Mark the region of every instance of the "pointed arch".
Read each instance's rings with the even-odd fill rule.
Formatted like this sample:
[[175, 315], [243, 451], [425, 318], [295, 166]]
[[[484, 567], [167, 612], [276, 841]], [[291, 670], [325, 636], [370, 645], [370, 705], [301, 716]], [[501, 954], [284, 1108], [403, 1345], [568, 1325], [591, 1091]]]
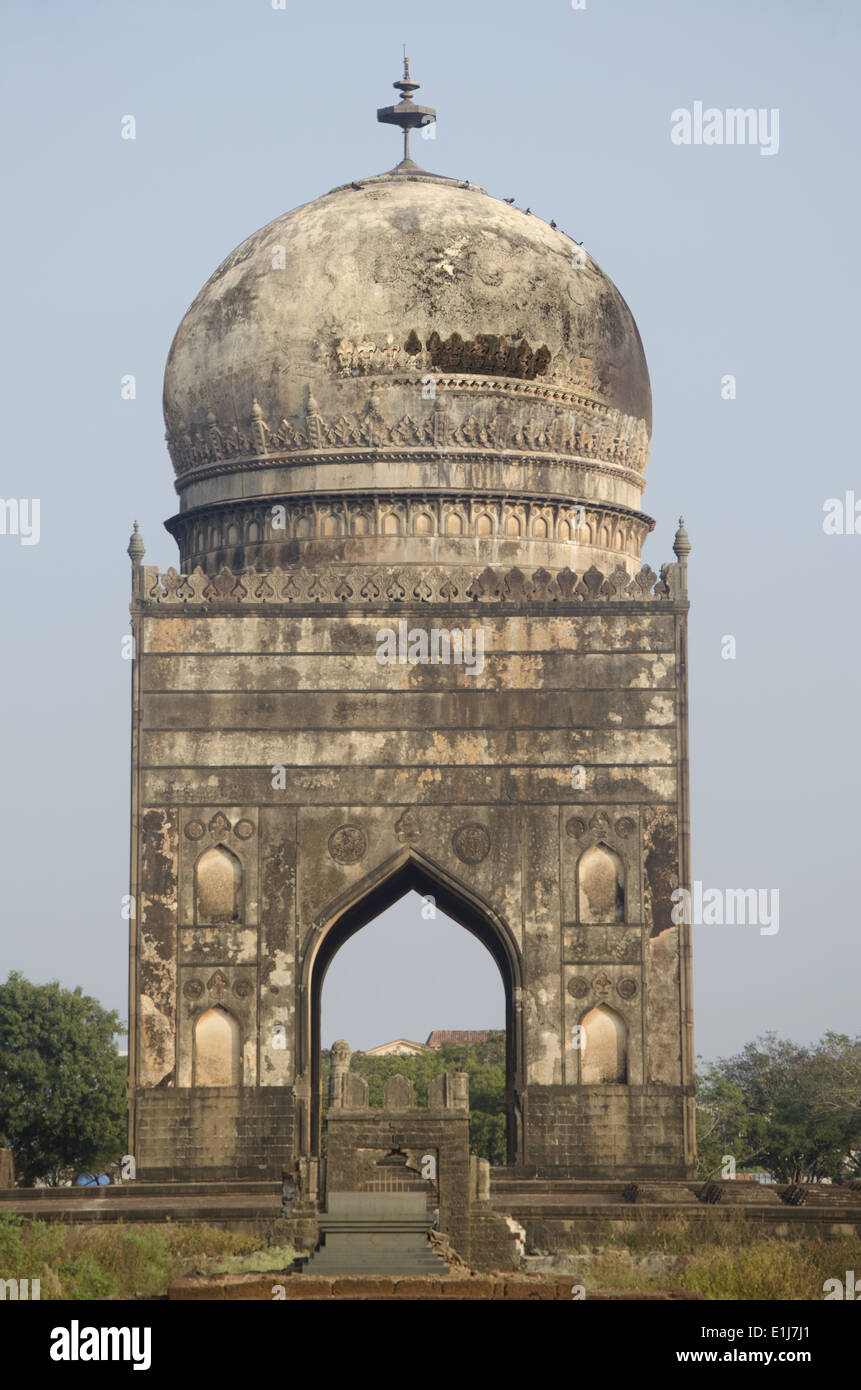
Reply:
[[195, 1021], [193, 1043], [193, 1066], [192, 1083], [194, 1087], [213, 1086], [236, 1086], [241, 1084], [240, 1026], [237, 1018], [219, 1004], [204, 1011]]
[[599, 842], [584, 851], [577, 863], [577, 891], [579, 920], [584, 923], [612, 923], [625, 921], [625, 890], [624, 865], [619, 855], [603, 842]]
[[203, 852], [196, 861], [194, 881], [195, 922], [204, 925], [240, 921], [242, 914], [242, 868], [240, 860], [226, 845], [219, 844]]
[[581, 1084], [625, 1084], [627, 1080], [627, 1024], [616, 1010], [603, 1003], [590, 1009], [582, 1019], [583, 1039], [580, 1053], [581, 1061]]
[[411, 890], [434, 898], [437, 908], [478, 938], [489, 951], [500, 971], [506, 999], [506, 1098], [509, 1164], [523, 1160], [523, 1138], [520, 1099], [525, 1083], [525, 1058], [522, 1011], [523, 961], [516, 939], [505, 921], [468, 886], [412, 846], [384, 862], [328, 906], [304, 936], [300, 969], [300, 996], [304, 1004], [298, 1019], [297, 1070], [310, 1073], [310, 1112], [304, 1137], [300, 1134], [300, 1148], [310, 1154], [320, 1153], [320, 1034], [322, 990], [327, 970], [338, 950], [352, 936]]

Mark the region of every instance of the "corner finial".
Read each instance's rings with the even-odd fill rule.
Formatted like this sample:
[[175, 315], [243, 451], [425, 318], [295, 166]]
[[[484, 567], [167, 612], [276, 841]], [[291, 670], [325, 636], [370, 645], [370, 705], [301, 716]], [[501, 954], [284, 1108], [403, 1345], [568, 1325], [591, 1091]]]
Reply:
[[140, 535], [138, 522], [135, 520], [133, 525], [134, 529], [129, 541], [127, 552], [135, 569], [139, 566], [146, 552], [142, 536]]
[[141, 577], [141, 566], [145, 551], [144, 543], [139, 531], [138, 521], [134, 521], [132, 534], [128, 542], [127, 553], [132, 563], [132, 590], [133, 594], [139, 591]]
[[684, 523], [684, 518], [680, 515], [679, 526], [674, 539], [673, 549], [678, 561], [677, 570], [676, 597], [680, 599], [687, 599], [687, 558], [692, 548]]
[[395, 172], [410, 172], [420, 168], [411, 160], [409, 152], [409, 134], [411, 129], [430, 124], [436, 120], [436, 110], [415, 105], [412, 100], [412, 95], [421, 86], [410, 78], [409, 61], [404, 44], [403, 62], [404, 66], [403, 77], [392, 85], [402, 94], [402, 99], [397, 105], [377, 110], [377, 121], [402, 127], [404, 138], [404, 158], [396, 167]]
[[679, 527], [676, 533], [673, 546], [674, 552], [679, 560], [688, 556], [691, 552], [691, 543], [685, 528], [684, 518], [680, 516], [679, 521]]

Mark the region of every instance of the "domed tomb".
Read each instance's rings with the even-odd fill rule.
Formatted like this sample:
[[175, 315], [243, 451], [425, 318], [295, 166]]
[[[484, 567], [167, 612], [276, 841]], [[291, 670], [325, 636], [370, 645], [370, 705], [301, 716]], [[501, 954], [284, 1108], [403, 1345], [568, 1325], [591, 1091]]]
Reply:
[[639, 569], [641, 545], [653, 522], [640, 511], [651, 424], [651, 392], [643, 348], [632, 314], [613, 283], [576, 242], [546, 222], [468, 183], [423, 172], [408, 160], [390, 172], [344, 185], [278, 218], [243, 242], [210, 277], [177, 329], [165, 371], [164, 410], [181, 511], [166, 524], [180, 545], [183, 569], [332, 563], [409, 565], [516, 564], [524, 568]]

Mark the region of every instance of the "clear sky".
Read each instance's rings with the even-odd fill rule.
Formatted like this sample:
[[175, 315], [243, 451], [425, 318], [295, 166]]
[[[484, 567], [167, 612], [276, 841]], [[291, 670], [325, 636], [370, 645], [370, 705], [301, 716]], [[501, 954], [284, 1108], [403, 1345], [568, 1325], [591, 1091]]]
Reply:
[[[385, 0], [273, 7], [271, 0], [175, 0], [134, 4], [6, 0], [2, 22], [4, 172], [1, 497], [41, 499], [39, 544], [0, 535], [2, 734], [0, 979], [13, 967], [37, 982], [58, 977], [126, 1014], [129, 761], [129, 666], [120, 653], [128, 622], [128, 531], [138, 517], [151, 563], [174, 564], [177, 550], [161, 524], [177, 507], [161, 417], [162, 367], [176, 326], [198, 289], [235, 244], [290, 207], [397, 162], [398, 133], [375, 123], [375, 108], [389, 103], [406, 41], [422, 102], [440, 111], [436, 141], [417, 142], [425, 167], [476, 182], [556, 223], [583, 244], [621, 289], [640, 326], [652, 377], [655, 422], [644, 507], [658, 522], [644, 555], [656, 570], [668, 558], [680, 511], [690, 534], [693, 874], [706, 886], [779, 890], [779, 932], [762, 936], [756, 927], [694, 927], [696, 1048], [707, 1056], [726, 1055], [768, 1027], [801, 1041], [859, 1028], [859, 656], [857, 601], [861, 535], [825, 535], [823, 502], [861, 488], [858, 439], [858, 0], [726, 0], [718, 6], [681, 0], [590, 0], [578, 11], [566, 0], [402, 6]], [[327, 983], [327, 1032], [360, 1046], [437, 1027], [485, 1027], [497, 1021], [499, 986], [474, 940], [439, 923], [440, 989], [456, 977], [463, 993], [427, 1010], [428, 978], [405, 968], [368, 1019], [374, 933], [346, 976], [338, 958]], [[672, 143], [673, 111], [754, 107], [779, 114], [777, 147]], [[121, 377], [135, 374], [137, 399], [121, 399]], [[120, 138], [125, 115], [136, 117], [136, 140]], [[722, 377], [736, 377], [736, 399], [722, 399]], [[725, 636], [736, 638], [735, 659], [722, 659]], [[413, 931], [416, 912], [403, 905], [400, 920]]]

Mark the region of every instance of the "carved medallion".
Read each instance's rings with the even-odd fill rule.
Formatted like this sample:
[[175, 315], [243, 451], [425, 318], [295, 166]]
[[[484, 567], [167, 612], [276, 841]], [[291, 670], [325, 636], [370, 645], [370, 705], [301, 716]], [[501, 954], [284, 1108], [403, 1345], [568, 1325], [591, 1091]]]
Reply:
[[585, 998], [589, 991], [589, 985], [587, 980], [581, 977], [573, 977], [568, 982], [567, 989], [570, 995], [577, 999]]
[[194, 841], [200, 839], [205, 833], [205, 825], [199, 820], [192, 820], [187, 823], [185, 830], [186, 837]]
[[632, 978], [624, 978], [617, 985], [617, 991], [622, 998], [626, 1000], [631, 1000], [637, 995], [638, 989], [638, 983]]
[[452, 846], [455, 853], [461, 861], [470, 864], [476, 864], [482, 861], [489, 853], [491, 841], [487, 829], [479, 823], [469, 823], [456, 830], [452, 838]]
[[586, 832], [586, 822], [581, 818], [577, 817], [573, 817], [566, 822], [565, 830], [567, 835], [574, 838], [580, 838]]
[[241, 979], [234, 983], [233, 988], [233, 992], [236, 997], [242, 999], [246, 998], [252, 993], [253, 987], [249, 980]]
[[367, 838], [363, 830], [358, 826], [347, 824], [339, 827], [333, 831], [328, 840], [328, 850], [330, 855], [336, 862], [346, 865], [354, 864], [362, 859], [367, 849]]
[[186, 981], [183, 987], [183, 993], [185, 997], [191, 1000], [195, 1000], [201, 997], [204, 991], [203, 983], [197, 979], [191, 979]]
[[618, 835], [623, 838], [629, 837], [635, 831], [635, 822], [629, 817], [621, 817], [615, 824], [615, 828]]
[[255, 828], [253, 822], [247, 819], [240, 819], [234, 827], [234, 832], [240, 839], [248, 839], [254, 834]]

